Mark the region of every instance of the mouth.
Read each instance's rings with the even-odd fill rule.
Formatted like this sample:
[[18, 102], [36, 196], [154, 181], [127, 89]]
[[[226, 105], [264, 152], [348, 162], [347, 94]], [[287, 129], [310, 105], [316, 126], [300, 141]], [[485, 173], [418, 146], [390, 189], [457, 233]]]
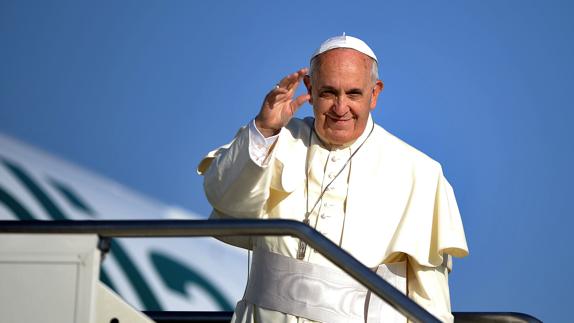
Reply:
[[328, 120], [336, 124], [348, 122], [352, 120], [354, 118], [351, 116], [342, 116], [342, 117], [330, 115], [327, 114], [326, 116]]

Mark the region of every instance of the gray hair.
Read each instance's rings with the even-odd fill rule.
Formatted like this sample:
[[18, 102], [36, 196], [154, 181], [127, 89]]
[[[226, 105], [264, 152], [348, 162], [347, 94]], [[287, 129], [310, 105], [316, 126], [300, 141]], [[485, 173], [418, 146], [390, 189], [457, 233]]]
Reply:
[[[370, 76], [372, 83], [374, 83], [379, 79], [378, 70], [378, 62], [371, 58], [371, 71]], [[317, 70], [318, 66], [318, 60], [317, 58], [321, 55], [316, 55], [318, 56], [313, 57], [310, 63], [309, 76], [312, 76], [315, 71]]]

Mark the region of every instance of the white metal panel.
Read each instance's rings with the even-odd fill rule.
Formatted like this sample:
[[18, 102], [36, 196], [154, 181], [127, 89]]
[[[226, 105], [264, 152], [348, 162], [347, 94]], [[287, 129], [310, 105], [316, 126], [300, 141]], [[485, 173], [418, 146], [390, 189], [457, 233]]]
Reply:
[[0, 321], [13, 323], [36, 322], [60, 323], [75, 322], [94, 322], [96, 286], [98, 280], [100, 255], [97, 245], [98, 239], [96, 235], [45, 235], [5, 234], [0, 236]]

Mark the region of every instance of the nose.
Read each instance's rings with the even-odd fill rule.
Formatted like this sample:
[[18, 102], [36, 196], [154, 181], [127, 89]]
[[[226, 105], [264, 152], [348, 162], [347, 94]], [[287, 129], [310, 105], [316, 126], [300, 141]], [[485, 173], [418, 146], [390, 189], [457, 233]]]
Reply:
[[345, 95], [339, 95], [334, 103], [335, 103], [332, 110], [335, 114], [339, 116], [343, 116], [349, 111], [348, 102], [348, 101]]

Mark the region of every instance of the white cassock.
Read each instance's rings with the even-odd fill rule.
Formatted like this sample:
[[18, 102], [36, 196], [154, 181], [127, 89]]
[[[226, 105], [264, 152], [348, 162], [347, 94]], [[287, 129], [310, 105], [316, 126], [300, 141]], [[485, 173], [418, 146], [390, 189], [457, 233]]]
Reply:
[[[313, 119], [292, 119], [268, 148], [252, 124], [241, 128], [231, 143], [209, 153], [198, 166], [198, 172], [205, 177], [204, 186], [207, 198], [213, 207], [211, 218], [247, 218], [304, 220], [306, 211], [311, 211], [310, 225], [351, 254], [366, 266], [374, 269], [388, 281], [442, 321], [451, 322], [448, 274], [451, 268], [450, 256], [465, 257], [468, 251], [461, 219], [452, 188], [443, 175], [440, 164], [387, 132], [370, 119], [364, 132], [351, 146], [328, 150], [312, 131]], [[237, 246], [254, 250], [254, 261], [244, 299], [239, 302], [235, 311], [234, 322], [406, 322], [405, 318], [376, 298], [346, 282], [339, 269], [311, 248], [307, 248], [303, 261], [295, 260], [300, 240], [289, 236], [275, 237], [229, 238], [225, 240]], [[266, 152], [258, 156], [254, 151]], [[345, 164], [355, 151], [353, 158]]]

